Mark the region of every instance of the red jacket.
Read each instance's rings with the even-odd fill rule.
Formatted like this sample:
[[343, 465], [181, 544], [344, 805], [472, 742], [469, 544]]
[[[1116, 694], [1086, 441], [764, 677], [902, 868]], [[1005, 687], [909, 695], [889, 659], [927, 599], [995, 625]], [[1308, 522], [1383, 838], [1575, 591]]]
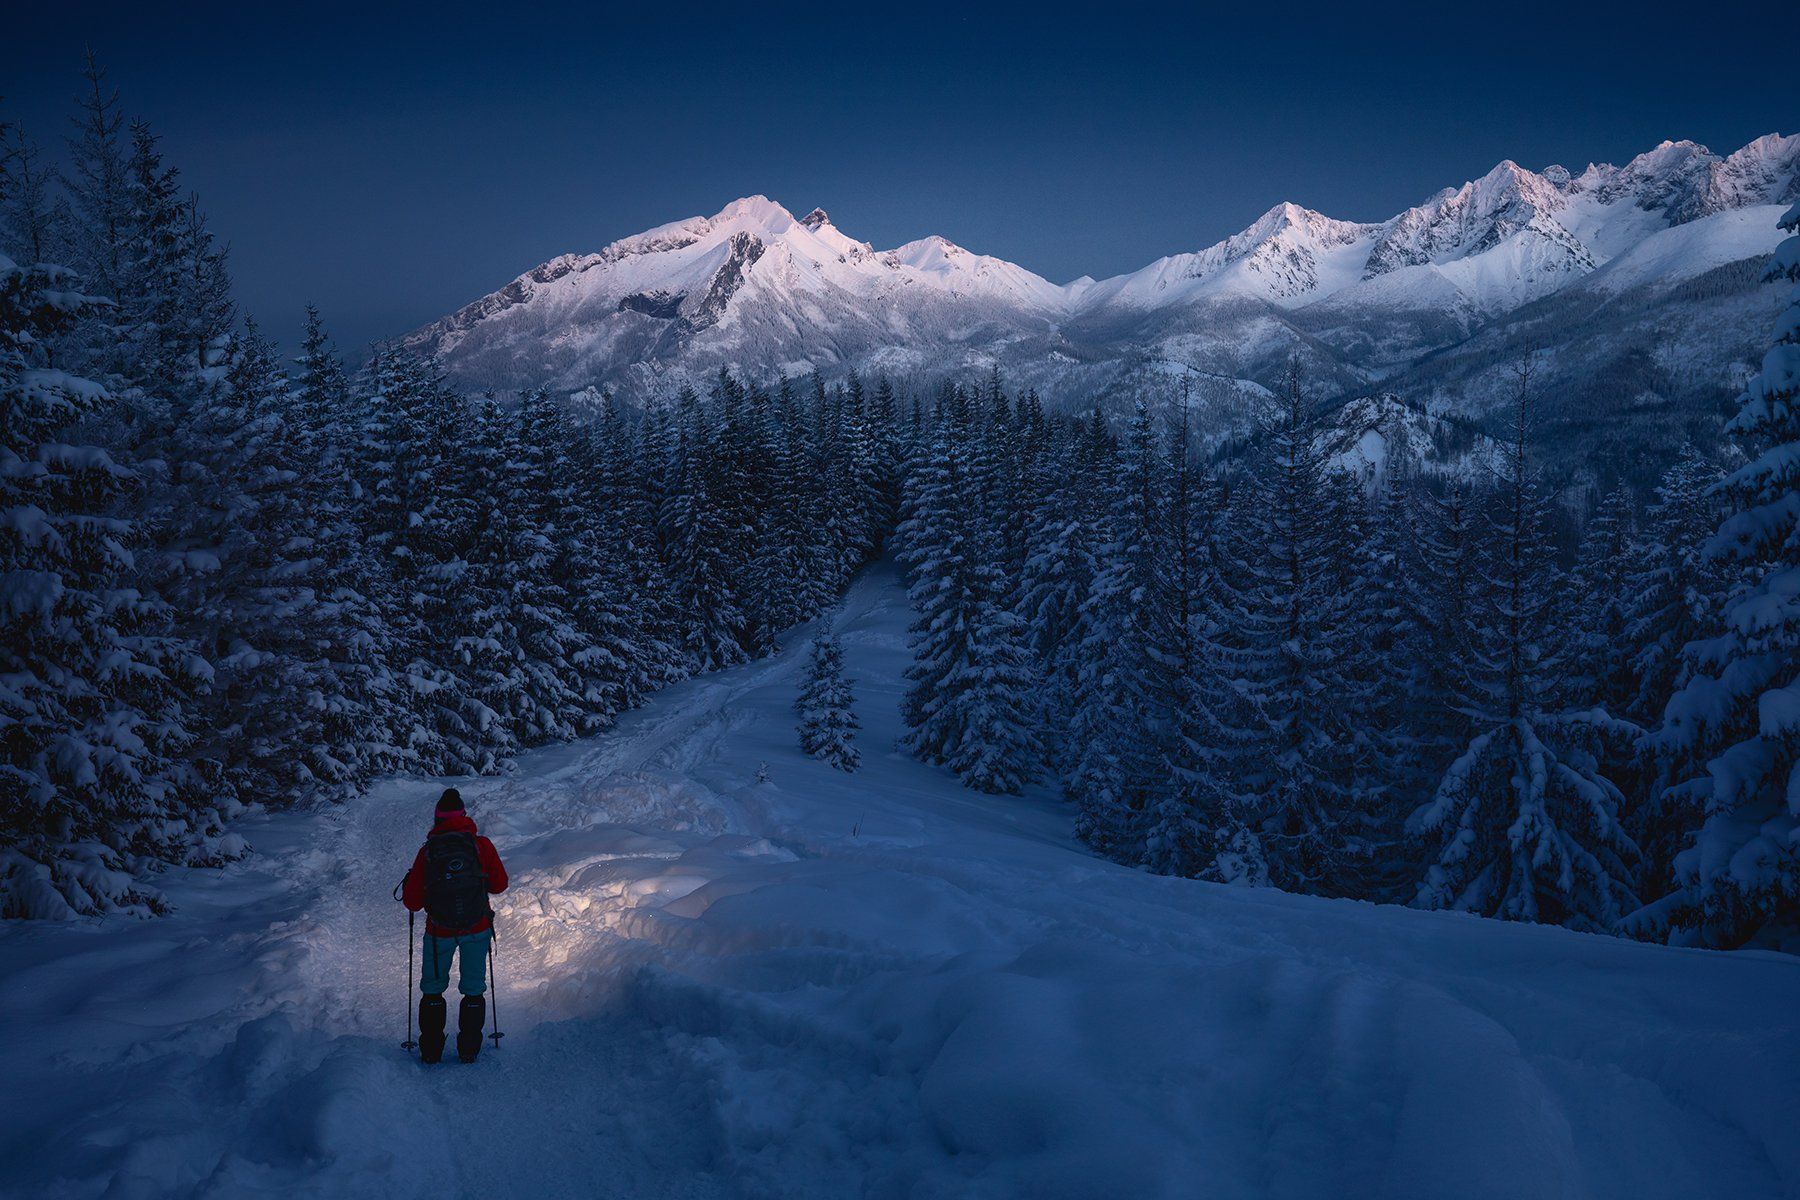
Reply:
[[[464, 812], [453, 812], [437, 817], [428, 837], [444, 833], [457, 832], [475, 835], [478, 858], [484, 874], [488, 894], [504, 893], [508, 885], [508, 876], [503, 864], [490, 840], [479, 835], [475, 823]], [[402, 891], [402, 900], [408, 910], [416, 912], [423, 908], [425, 900], [425, 849], [422, 845], [405, 879]], [[478, 933], [491, 928], [491, 917], [485, 917], [474, 925], [464, 929], [449, 929], [440, 927], [428, 918], [426, 932], [434, 936], [447, 937]]]

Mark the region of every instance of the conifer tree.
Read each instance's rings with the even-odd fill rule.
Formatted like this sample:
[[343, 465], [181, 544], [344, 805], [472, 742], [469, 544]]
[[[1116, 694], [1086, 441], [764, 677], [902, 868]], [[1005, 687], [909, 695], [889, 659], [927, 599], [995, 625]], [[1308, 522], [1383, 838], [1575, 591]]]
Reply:
[[1768, 278], [1793, 284], [1790, 303], [1777, 319], [1774, 341], [1727, 429], [1744, 445], [1750, 460], [1729, 475], [1723, 487], [1731, 508], [1707, 548], [1708, 562], [1730, 582], [1730, 591], [1709, 635], [1690, 643], [1685, 651], [1687, 680], [1668, 705], [1658, 741], [1674, 783], [1661, 800], [1672, 820], [1686, 815], [1693, 840], [1675, 859], [1676, 890], [1647, 915], [1650, 923], [1667, 926], [1676, 941], [1728, 947], [1754, 942], [1785, 946], [1800, 933], [1800, 821], [1794, 806], [1796, 761], [1800, 761], [1800, 708], [1791, 699], [1800, 667], [1800, 606], [1792, 582], [1800, 565], [1800, 423], [1800, 209], [1798, 204], [1783, 215], [1780, 226], [1790, 234], [1773, 255]]
[[735, 587], [737, 568], [745, 556], [738, 550], [745, 531], [734, 525], [729, 476], [716, 442], [717, 433], [693, 390], [687, 389], [678, 401], [676, 457], [670, 473], [670, 491], [665, 520], [671, 544], [670, 571], [680, 608], [689, 623], [685, 636], [686, 648], [697, 670], [710, 670], [742, 663], [746, 657], [740, 637], [748, 621]]
[[41, 162], [41, 149], [15, 126], [0, 126], [0, 172], [5, 178], [0, 195], [0, 240], [19, 261], [32, 264], [56, 261], [62, 249], [66, 227], [51, 191], [53, 175]]
[[1267, 731], [1259, 775], [1247, 784], [1262, 797], [1264, 812], [1259, 833], [1272, 881], [1289, 890], [1330, 891], [1339, 887], [1346, 871], [1344, 825], [1351, 808], [1360, 751], [1346, 717], [1355, 703], [1353, 683], [1344, 670], [1347, 641], [1353, 636], [1342, 572], [1333, 569], [1344, 490], [1331, 486], [1319, 448], [1318, 416], [1303, 395], [1297, 364], [1290, 374], [1235, 522], [1237, 552], [1245, 580], [1239, 623], [1249, 701], [1259, 709]]
[[123, 276], [130, 254], [131, 230], [127, 178], [127, 152], [122, 136], [124, 119], [117, 90], [106, 85], [105, 73], [90, 50], [83, 71], [84, 88], [77, 98], [78, 109], [68, 141], [70, 170], [62, 177], [70, 210], [68, 229], [74, 260], [72, 265], [93, 295], [117, 298], [124, 293]]
[[137, 555], [143, 542], [127, 512], [144, 479], [129, 461], [81, 438], [82, 422], [112, 403], [100, 385], [47, 366], [47, 348], [97, 309], [68, 270], [43, 263], [22, 266], [0, 253], [0, 634], [0, 719], [7, 728], [0, 754], [0, 917], [57, 917], [81, 913], [158, 911], [162, 901], [137, 879], [144, 861], [216, 858], [236, 852], [218, 825], [232, 805], [209, 798], [181, 762], [189, 745], [192, 695], [205, 666], [171, 631], [167, 604], [140, 583]]
[[1571, 601], [1564, 616], [1572, 641], [1567, 672], [1576, 703], [1601, 708], [1623, 717], [1637, 695], [1633, 664], [1637, 648], [1630, 638], [1629, 611], [1633, 568], [1645, 553], [1636, 531], [1636, 515], [1629, 493], [1622, 486], [1607, 493], [1586, 526], [1571, 583]]
[[1167, 518], [1163, 524], [1166, 549], [1158, 571], [1160, 645], [1153, 677], [1160, 682], [1168, 715], [1161, 751], [1166, 778], [1153, 797], [1144, 843], [1144, 865], [1161, 872], [1239, 883], [1266, 883], [1265, 857], [1252, 823], [1254, 807], [1236, 785], [1245, 776], [1244, 757], [1256, 745], [1252, 713], [1237, 697], [1220, 619], [1232, 602], [1226, 578], [1220, 524], [1224, 504], [1216, 481], [1193, 464], [1189, 435], [1188, 399], [1184, 388], [1180, 417], [1171, 436], [1165, 467]]
[[451, 768], [445, 732], [457, 724], [453, 714], [456, 680], [436, 659], [443, 653], [436, 612], [426, 607], [436, 586], [438, 550], [435, 529], [439, 501], [435, 478], [443, 454], [435, 382], [426, 365], [394, 352], [381, 352], [369, 366], [371, 429], [356, 470], [369, 494], [358, 510], [375, 567], [374, 604], [384, 643], [380, 653], [396, 676], [400, 709], [408, 715], [395, 740], [422, 772], [441, 773]]
[[1408, 826], [1430, 859], [1413, 901], [1418, 907], [1451, 908], [1509, 919], [1563, 924], [1591, 930], [1608, 930], [1636, 903], [1633, 887], [1638, 851], [1620, 823], [1621, 791], [1600, 769], [1605, 739], [1618, 728], [1601, 713], [1560, 712], [1555, 639], [1550, 617], [1558, 580], [1546, 533], [1547, 515], [1528, 448], [1532, 421], [1529, 363], [1518, 370], [1513, 434], [1488, 517], [1474, 636], [1477, 654], [1470, 698], [1476, 733], [1444, 774], [1432, 799], [1411, 815]]
[[176, 578], [184, 624], [214, 667], [208, 706], [213, 715], [204, 750], [239, 796], [276, 805], [343, 778], [349, 771], [326, 740], [321, 717], [343, 701], [327, 653], [340, 613], [319, 598], [323, 564], [314, 554], [317, 515], [307, 503], [305, 446], [287, 411], [290, 389], [270, 345], [249, 322], [231, 347], [229, 367], [220, 386], [202, 390], [181, 431], [193, 473], [187, 476], [188, 490], [208, 496], [207, 503], [187, 503], [178, 514], [180, 533], [172, 547], [191, 567]]
[[312, 776], [323, 786], [341, 791], [358, 789], [369, 780], [415, 764], [415, 759], [393, 740], [408, 726], [405, 696], [387, 657], [393, 645], [376, 600], [383, 584], [379, 563], [369, 552], [359, 525], [360, 510], [371, 496], [359, 469], [369, 448], [370, 424], [365, 406], [352, 404], [350, 386], [316, 310], [308, 305], [303, 343], [286, 406], [287, 420], [299, 445], [302, 462], [299, 492], [312, 566], [307, 579], [321, 622], [313, 634], [327, 677], [305, 701], [317, 710], [320, 742], [308, 751]]
[[1405, 819], [1421, 800], [1425, 785], [1420, 740], [1415, 726], [1416, 666], [1421, 654], [1422, 631], [1416, 622], [1410, 581], [1415, 577], [1410, 544], [1411, 493], [1416, 485], [1402, 464], [1392, 463], [1372, 480], [1343, 475], [1337, 497], [1344, 590], [1350, 601], [1350, 636], [1339, 651], [1347, 690], [1338, 700], [1355, 742], [1355, 769], [1344, 815], [1345, 868], [1337, 886], [1347, 894], [1370, 899], [1390, 899], [1405, 892], [1411, 876], [1403, 851]]
[[752, 588], [772, 630], [784, 629], [816, 615], [824, 588], [816, 585], [808, 570], [808, 493], [814, 482], [807, 468], [809, 455], [804, 426], [790, 380], [783, 376], [776, 396], [765, 402], [759, 444], [769, 482], [768, 506], [759, 525], [757, 551], [750, 566]]
[[438, 711], [453, 774], [486, 774], [501, 768], [549, 717], [530, 685], [506, 577], [497, 563], [517, 548], [518, 515], [495, 503], [502, 475], [508, 470], [506, 422], [491, 394], [471, 403], [438, 382], [431, 391], [431, 518], [423, 544], [429, 561], [423, 582], [423, 607], [428, 626], [449, 641], [450, 654], [438, 660], [453, 683]]
[[1416, 630], [1417, 658], [1406, 679], [1409, 735], [1415, 746], [1417, 776], [1409, 791], [1413, 810], [1428, 800], [1477, 732], [1479, 715], [1487, 704], [1481, 681], [1485, 677], [1481, 649], [1486, 640], [1484, 598], [1487, 543], [1483, 537], [1481, 492], [1454, 479], [1436, 489], [1422, 489], [1413, 502], [1417, 530], [1412, 553], [1414, 568], [1405, 591], [1408, 623]]
[[1687, 682], [1683, 648], [1710, 632], [1708, 624], [1722, 602], [1722, 564], [1706, 561], [1705, 545], [1717, 529], [1722, 515], [1717, 486], [1722, 476], [1718, 466], [1689, 443], [1662, 477], [1646, 517], [1653, 536], [1638, 547], [1639, 558], [1629, 580], [1624, 639], [1635, 650], [1629, 672], [1637, 687], [1626, 708], [1627, 716], [1646, 723], [1660, 722], [1663, 704]]
[[572, 436], [555, 401], [542, 389], [527, 393], [517, 414], [506, 414], [490, 403], [483, 405], [483, 422], [498, 432], [500, 453], [490, 469], [495, 472], [477, 491], [490, 498], [491, 513], [480, 534], [478, 564], [493, 591], [495, 610], [511, 639], [507, 689], [512, 722], [523, 747], [568, 739], [598, 727], [586, 697], [593, 648], [586, 630], [577, 622], [567, 581], [574, 578], [578, 552], [574, 463], [569, 452]]
[[1168, 676], [1173, 663], [1169, 645], [1181, 600], [1170, 593], [1163, 567], [1163, 539], [1167, 508], [1161, 447], [1146, 403], [1138, 402], [1110, 493], [1108, 534], [1088, 602], [1093, 616], [1082, 651], [1088, 676], [1082, 687], [1083, 710], [1077, 715], [1073, 735], [1081, 749], [1068, 790], [1077, 807], [1076, 833], [1103, 852], [1133, 862], [1140, 860], [1150, 814], [1169, 784], [1165, 755], [1173, 735], [1173, 701]]
[[1090, 602], [1107, 534], [1107, 505], [1116, 451], [1101, 414], [1078, 423], [1064, 445], [1048, 456], [1039, 477], [1028, 523], [1019, 588], [1021, 612], [1041, 689], [1034, 706], [1042, 715], [1050, 767], [1059, 778], [1069, 778], [1079, 760], [1079, 744], [1070, 727], [1086, 703], [1084, 689], [1087, 679], [1082, 650], [1092, 637], [1099, 614]]
[[1007, 605], [1007, 584], [999, 565], [1000, 540], [972, 498], [983, 494], [966, 400], [953, 389], [949, 406], [939, 413], [931, 446], [907, 482], [907, 518], [902, 525], [902, 559], [909, 571], [911, 597], [918, 615], [913, 625], [914, 663], [906, 674], [911, 683], [903, 703], [908, 743], [923, 760], [948, 766], [968, 786], [986, 792], [1018, 792], [1034, 777], [1042, 754], [1030, 705], [1035, 691], [1019, 618]]
[[860, 726], [854, 714], [853, 682], [843, 676], [843, 644], [827, 627], [813, 641], [807, 674], [794, 708], [799, 716], [798, 733], [800, 746], [807, 754], [821, 759], [840, 770], [855, 771], [860, 764], [860, 753], [854, 743], [855, 733]]
[[680, 648], [679, 618], [655, 531], [656, 488], [661, 469], [651, 450], [657, 445], [653, 430], [640, 439], [627, 427], [617, 405], [609, 398], [593, 436], [584, 440], [588, 502], [579, 514], [581, 561], [574, 567], [581, 582], [576, 598], [577, 615], [595, 645], [600, 684], [614, 713], [635, 706], [655, 688], [682, 677], [690, 667]]

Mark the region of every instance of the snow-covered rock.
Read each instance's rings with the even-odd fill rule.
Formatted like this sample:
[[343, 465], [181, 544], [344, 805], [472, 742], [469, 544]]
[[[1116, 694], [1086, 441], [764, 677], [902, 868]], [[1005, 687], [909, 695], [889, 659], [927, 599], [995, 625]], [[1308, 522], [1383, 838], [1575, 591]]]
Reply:
[[1321, 450], [1333, 467], [1378, 483], [1391, 471], [1465, 477], [1490, 474], [1502, 464], [1505, 448], [1467, 423], [1431, 414], [1390, 393], [1355, 398], [1328, 414], [1321, 436]]

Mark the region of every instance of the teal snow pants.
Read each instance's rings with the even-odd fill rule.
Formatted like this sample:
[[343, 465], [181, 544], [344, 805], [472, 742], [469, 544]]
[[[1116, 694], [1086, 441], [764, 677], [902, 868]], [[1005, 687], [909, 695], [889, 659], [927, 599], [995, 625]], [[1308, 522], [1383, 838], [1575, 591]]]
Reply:
[[448, 987], [453, 957], [460, 958], [459, 991], [465, 996], [482, 995], [486, 989], [486, 966], [493, 934], [491, 929], [477, 933], [450, 937], [424, 936], [420, 989], [424, 995], [442, 995]]

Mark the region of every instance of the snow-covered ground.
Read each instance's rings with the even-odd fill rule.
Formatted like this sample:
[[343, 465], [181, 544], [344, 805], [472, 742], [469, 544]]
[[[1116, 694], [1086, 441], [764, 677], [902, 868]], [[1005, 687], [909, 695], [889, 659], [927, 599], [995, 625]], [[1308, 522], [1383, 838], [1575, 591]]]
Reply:
[[908, 613], [893, 574], [879, 569], [859, 582], [838, 620], [862, 709], [865, 770], [845, 776], [799, 755], [790, 710], [807, 641], [799, 630], [778, 658], [674, 687], [603, 737], [526, 756], [514, 777], [463, 783], [470, 809], [509, 862], [515, 886], [499, 903], [499, 1013], [508, 1038], [474, 1065], [422, 1066], [399, 1049], [413, 992], [404, 977], [406, 915], [389, 896], [425, 829], [440, 781], [394, 781], [344, 809], [248, 822], [257, 855], [227, 870], [171, 876], [172, 918], [72, 926], [15, 923], [0, 931], [0, 1193], [10, 1196], [951, 1197], [1771, 1197], [1800, 1195], [1800, 962], [1770, 954], [1681, 951], [1533, 927], [1156, 878], [1098, 861], [1070, 840], [1068, 814], [1051, 797], [984, 798], [895, 751]]

